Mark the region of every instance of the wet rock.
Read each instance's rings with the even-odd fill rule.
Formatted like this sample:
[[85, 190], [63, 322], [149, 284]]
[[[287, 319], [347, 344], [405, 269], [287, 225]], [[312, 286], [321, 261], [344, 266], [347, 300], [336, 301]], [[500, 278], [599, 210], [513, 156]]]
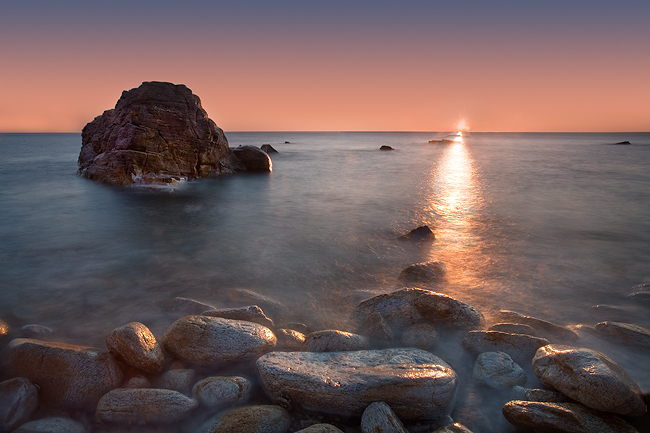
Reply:
[[248, 406], [230, 410], [216, 415], [201, 426], [193, 433], [230, 433], [234, 432], [241, 433], [283, 433], [288, 430], [291, 422], [291, 418], [288, 412], [284, 408], [274, 405], [259, 405], [255, 406]]
[[385, 401], [401, 419], [436, 418], [446, 415], [451, 411], [457, 383], [456, 374], [444, 361], [428, 352], [411, 348], [344, 352], [271, 352], [258, 359], [257, 368], [265, 390], [272, 400], [294, 402], [306, 409], [346, 416], [360, 416], [370, 403], [377, 401]]
[[535, 330], [531, 326], [523, 324], [505, 323], [498, 323], [493, 325], [488, 328], [489, 331], [496, 331], [515, 334], [521, 334], [535, 336]]
[[650, 329], [645, 328], [637, 325], [627, 323], [615, 322], [601, 322], [594, 327], [599, 332], [607, 336], [615, 339], [623, 343], [644, 347], [650, 347]]
[[429, 283], [438, 281], [444, 277], [446, 273], [446, 268], [445, 264], [436, 260], [413, 264], [402, 270], [398, 278], [400, 281], [411, 284], [412, 283]]
[[361, 429], [362, 433], [408, 433], [408, 432], [400, 420], [391, 409], [389, 405], [383, 402], [372, 402], [364, 411], [361, 418]]
[[252, 172], [272, 172], [272, 162], [268, 154], [262, 150], [254, 146], [246, 146], [241, 146], [232, 149], [239, 163], [238, 169], [241, 171]]
[[270, 155], [271, 154], [277, 153], [279, 152], [275, 149], [269, 144], [264, 144], [261, 146], [261, 150]]
[[534, 328], [536, 336], [551, 340], [572, 341], [578, 340], [578, 335], [566, 327], [557, 325], [547, 321], [523, 315], [514, 311], [504, 310], [500, 310], [496, 317], [497, 321], [502, 322], [525, 324]]
[[0, 382], [0, 432], [8, 432], [13, 430], [27, 421], [38, 406], [38, 390], [30, 381], [24, 378], [18, 377]]
[[366, 338], [360, 335], [337, 330], [324, 330], [315, 332], [306, 336], [304, 344], [304, 350], [311, 352], [326, 352], [347, 351], [362, 350], [368, 347], [368, 342]]
[[159, 374], [164, 369], [164, 357], [162, 348], [151, 332], [144, 324], [137, 322], [132, 322], [115, 329], [111, 333], [107, 338], [106, 345], [110, 352], [119, 360], [131, 366], [150, 374]]
[[533, 429], [537, 431], [552, 431], [574, 433], [638, 433], [637, 430], [617, 416], [590, 410], [579, 404], [573, 403], [559, 403], [516, 401], [509, 401], [502, 409], [505, 418], [512, 424], [519, 428], [528, 429]]
[[285, 315], [285, 309], [283, 305], [276, 300], [247, 289], [234, 289], [229, 292], [230, 301], [240, 305], [257, 305], [262, 308], [265, 313], [275, 320]]
[[419, 323], [410, 327], [402, 334], [401, 339], [402, 345], [405, 347], [414, 347], [425, 350], [433, 349], [436, 345], [439, 339], [438, 333], [432, 325], [425, 323]]
[[396, 239], [401, 240], [416, 242], [425, 241], [431, 241], [435, 240], [435, 235], [429, 227], [429, 226], [425, 225], [412, 230], [408, 233]]
[[303, 333], [290, 329], [284, 329], [282, 328], [275, 331], [277, 342], [275, 350], [282, 351], [300, 351], [304, 349], [305, 336]]
[[143, 375], [136, 375], [128, 380], [124, 387], [127, 388], [137, 389], [140, 388], [151, 388], [151, 383], [148, 378]]
[[560, 403], [565, 402], [570, 402], [568, 398], [562, 394], [556, 391], [541, 389], [536, 389], [526, 388], [519, 386], [514, 386], [513, 390], [517, 400], [544, 402]]
[[208, 377], [196, 383], [192, 390], [193, 397], [199, 401], [202, 405], [213, 408], [228, 405], [242, 404], [247, 402], [251, 395], [251, 382], [245, 378], [236, 376], [224, 377], [212, 376], [214, 377]]
[[484, 320], [482, 315], [475, 307], [446, 295], [427, 290], [416, 288], [404, 288], [391, 293], [375, 296], [360, 303], [355, 309], [352, 316], [358, 323], [363, 324], [368, 316], [373, 313], [380, 313], [390, 326], [403, 329], [423, 320], [436, 323], [456, 329], [474, 329], [480, 326]]
[[452, 423], [444, 426], [434, 431], [433, 433], [471, 433], [473, 432], [461, 424], [459, 423]]
[[512, 359], [508, 354], [501, 352], [484, 352], [479, 355], [475, 364], [473, 372], [474, 379], [479, 383], [496, 389], [503, 388], [509, 388], [518, 385], [522, 385], [526, 383], [527, 377], [523, 369], [516, 363]]
[[40, 401], [49, 406], [66, 409], [94, 409], [100, 397], [110, 390], [121, 385], [123, 375], [115, 359], [110, 353], [93, 348], [27, 339], [15, 339], [9, 343], [5, 351], [5, 374], [11, 377], [25, 377], [39, 388]]
[[100, 399], [95, 412], [96, 416], [100, 421], [123, 424], [136, 423], [147, 423], [166, 424], [181, 420], [186, 417], [198, 406], [198, 402], [176, 391], [165, 389], [131, 389], [121, 388], [110, 391]]
[[49, 417], [28, 422], [24, 424], [12, 432], [15, 433], [85, 433], [86, 431], [85, 427], [80, 423], [69, 418], [59, 417]]
[[162, 374], [159, 381], [160, 388], [178, 391], [183, 394], [189, 395], [196, 381], [196, 372], [192, 369], [171, 369]]
[[169, 313], [180, 314], [184, 316], [187, 315], [199, 315], [205, 311], [217, 309], [214, 306], [198, 301], [189, 298], [177, 297], [167, 306], [166, 311]]
[[163, 347], [170, 353], [184, 361], [200, 365], [218, 366], [232, 362], [254, 359], [267, 352], [273, 350], [277, 340], [271, 330], [261, 325], [250, 322], [203, 316], [186, 316], [175, 321], [165, 332], [163, 338]]
[[511, 356], [516, 362], [523, 363], [528, 363], [534, 356], [538, 348], [542, 347], [550, 343], [545, 339], [522, 334], [513, 334], [496, 331], [471, 331], [463, 338], [462, 343], [464, 347], [474, 353], [478, 354], [484, 352], [504, 352]]
[[379, 150], [385, 151], [389, 151], [394, 150], [391, 146], [383, 145], [382, 145]]
[[53, 334], [54, 330], [48, 327], [40, 325], [34, 324], [29, 324], [22, 327], [19, 332], [18, 335], [19, 338], [25, 338], [40, 339], [44, 338]]
[[308, 427], [300, 430], [294, 433], [343, 433], [343, 431], [333, 425], [329, 424], [319, 423], [321, 424], [315, 424]]
[[273, 321], [265, 315], [262, 309], [256, 305], [235, 308], [213, 309], [206, 311], [200, 314], [212, 317], [219, 317], [229, 319], [249, 321], [268, 327], [272, 328], [274, 325]]
[[4, 321], [0, 319], [0, 339], [8, 335], [10, 329], [8, 324]]
[[201, 105], [200, 99], [185, 86], [162, 82], [144, 82], [140, 87], [123, 92], [114, 109], [106, 111], [85, 126], [82, 132], [82, 146], [78, 162], [80, 175], [94, 180], [121, 185], [142, 184], [165, 184], [184, 179], [192, 179], [232, 173], [236, 162], [223, 131], [209, 118]]
[[303, 334], [305, 334], [310, 333], [309, 328], [306, 324], [298, 322], [289, 322], [284, 324], [279, 328], [287, 329], [299, 332]]
[[639, 387], [629, 376], [624, 369], [602, 353], [590, 349], [551, 344], [543, 347], [538, 350], [532, 362], [533, 371], [542, 384], [553, 388], [590, 408], [623, 415], [640, 416], [646, 413], [646, 406]]
[[393, 341], [394, 337], [393, 332], [387, 322], [379, 312], [373, 312], [366, 316], [363, 323], [359, 327], [359, 333], [365, 336], [369, 339], [369, 343], [381, 347], [388, 347]]

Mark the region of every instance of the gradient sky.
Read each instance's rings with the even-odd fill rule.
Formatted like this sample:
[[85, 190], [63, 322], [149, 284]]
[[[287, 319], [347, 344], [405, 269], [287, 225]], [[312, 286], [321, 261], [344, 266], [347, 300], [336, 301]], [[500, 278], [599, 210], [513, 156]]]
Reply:
[[113, 108], [122, 91], [138, 86], [142, 81], [166, 81], [185, 84], [199, 96], [210, 117], [226, 131], [340, 131], [363, 130], [424, 131], [453, 130], [463, 118], [473, 131], [650, 131], [650, 0], [525, 1], [479, 0], [430, 1], [334, 0], [143, 1], [22, 0], [0, 4], [0, 132], [77, 132], [103, 110]]

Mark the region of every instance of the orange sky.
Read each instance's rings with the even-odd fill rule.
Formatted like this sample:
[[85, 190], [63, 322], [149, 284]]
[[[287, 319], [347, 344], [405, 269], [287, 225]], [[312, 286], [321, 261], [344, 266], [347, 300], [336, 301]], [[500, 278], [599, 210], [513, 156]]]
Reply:
[[123, 90], [136, 87], [143, 81], [159, 80], [185, 84], [199, 96], [210, 117], [226, 131], [304, 131], [385, 130], [420, 131], [453, 130], [463, 118], [473, 131], [650, 131], [650, 1], [604, 2], [548, 2], [544, 5], [530, 6], [497, 0], [488, 7], [479, 2], [406, 2], [399, 4], [360, 1], [355, 7], [338, 0], [319, 6], [283, 0], [272, 7], [263, 2], [226, 2], [219, 6], [195, 0], [179, 11], [166, 3], [152, 10], [153, 4], [120, 2], [101, 6], [84, 5], [81, 1], [66, 0], [56, 8], [43, 1], [26, 0], [24, 5], [0, 6], [0, 132], [76, 132], [104, 110], [113, 107]]

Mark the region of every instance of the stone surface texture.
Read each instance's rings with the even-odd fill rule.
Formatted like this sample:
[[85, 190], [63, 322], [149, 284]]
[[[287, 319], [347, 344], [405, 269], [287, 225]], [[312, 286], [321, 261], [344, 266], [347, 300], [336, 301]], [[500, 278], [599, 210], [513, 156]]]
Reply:
[[271, 352], [257, 360], [257, 368], [265, 390], [273, 401], [288, 400], [310, 410], [314, 410], [346, 416], [359, 416], [371, 402], [385, 401], [401, 419], [436, 418], [447, 415], [451, 411], [457, 383], [456, 375], [452, 368], [441, 359], [423, 350], [409, 348], [343, 352]]
[[195, 384], [192, 390], [192, 396], [196, 399], [203, 405], [209, 407], [219, 407], [225, 405], [245, 404], [250, 398], [252, 385], [250, 381], [244, 377], [234, 376], [213, 376], [203, 379]]
[[0, 432], [8, 432], [13, 430], [22, 424], [28, 421], [31, 415], [38, 408], [38, 390], [28, 379], [22, 378], [13, 378], [0, 383]]
[[425, 350], [430, 350], [435, 347], [439, 339], [439, 334], [432, 325], [425, 323], [419, 323], [408, 328], [401, 336], [401, 342], [404, 347], [413, 347]]
[[503, 388], [508, 388], [526, 383], [527, 377], [523, 369], [516, 363], [512, 359], [509, 355], [503, 352], [484, 352], [479, 355], [474, 366], [473, 375], [474, 379], [479, 383], [496, 389]]
[[471, 331], [463, 338], [462, 343], [464, 347], [474, 353], [478, 354], [484, 352], [504, 352], [511, 356], [515, 361], [523, 364], [530, 362], [539, 347], [540, 348], [550, 343], [545, 339], [522, 334], [513, 334], [496, 331]]
[[133, 389], [121, 388], [110, 391], [100, 399], [95, 412], [97, 418], [102, 421], [121, 424], [138, 423], [149, 423], [164, 424], [178, 421], [188, 416], [198, 406], [198, 402], [176, 391], [165, 389]]
[[196, 372], [192, 369], [187, 369], [181, 368], [179, 369], [171, 369], [162, 374], [159, 379], [159, 387], [162, 388], [177, 391], [184, 394], [189, 395], [196, 381]]
[[446, 267], [444, 263], [436, 260], [426, 262], [413, 264], [402, 270], [398, 278], [400, 281], [408, 283], [430, 283], [438, 281], [446, 275]]
[[61, 417], [49, 417], [28, 422], [22, 425], [11, 433], [85, 433], [86, 431], [85, 427], [80, 423], [69, 418]]
[[212, 317], [220, 317], [229, 319], [249, 321], [271, 328], [274, 326], [273, 321], [265, 315], [262, 309], [256, 305], [234, 308], [212, 309], [206, 311], [200, 314]]
[[245, 146], [241, 146], [232, 149], [239, 162], [243, 171], [252, 172], [272, 172], [272, 161], [268, 154], [259, 148], [253, 146], [247, 145]]
[[646, 414], [646, 406], [639, 387], [619, 365], [602, 353], [590, 349], [551, 344], [543, 347], [538, 350], [532, 362], [533, 371], [542, 384], [551, 387], [590, 408], [622, 415], [639, 416]]
[[409, 433], [408, 432], [401, 421], [392, 410], [389, 405], [384, 402], [372, 402], [364, 411], [361, 418], [361, 432], [364, 433]]
[[163, 82], [144, 82], [139, 87], [123, 92], [114, 109], [106, 111], [84, 127], [82, 133], [82, 146], [78, 161], [80, 175], [95, 180], [119, 185], [142, 184], [164, 184], [179, 180], [214, 176], [233, 172], [238, 164], [223, 132], [207, 115], [201, 104], [199, 97], [193, 94], [186, 86]]
[[274, 405], [259, 405], [255, 406], [247, 406], [220, 413], [203, 424], [193, 433], [283, 433], [288, 430], [291, 422], [291, 418], [288, 412], [280, 406]]
[[597, 331], [607, 336], [618, 340], [623, 343], [644, 347], [650, 348], [650, 329], [645, 328], [638, 325], [627, 323], [606, 321], [597, 324], [595, 328]]
[[271, 330], [261, 325], [250, 322], [203, 316], [186, 316], [175, 321], [165, 332], [163, 338], [163, 345], [166, 350], [181, 360], [196, 364], [217, 366], [232, 362], [257, 358], [261, 355], [272, 350], [276, 343], [276, 338]]
[[552, 341], [557, 340], [571, 342], [578, 340], [578, 335], [568, 328], [554, 324], [550, 322], [521, 314], [510, 310], [500, 310], [496, 316], [496, 320], [500, 322], [505, 322], [523, 324], [531, 326], [535, 331], [536, 336], [548, 339]]
[[367, 348], [368, 342], [366, 338], [360, 335], [337, 330], [323, 330], [310, 333], [305, 337], [305, 341], [303, 347], [304, 351], [315, 352], [326, 352], [362, 350]]
[[137, 322], [132, 322], [115, 329], [111, 333], [107, 338], [106, 345], [110, 352], [119, 360], [131, 366], [150, 374], [159, 374], [164, 369], [164, 357], [161, 345], [156, 340], [153, 334], [144, 324]]
[[94, 409], [100, 397], [112, 389], [120, 386], [123, 377], [122, 372], [113, 356], [108, 352], [93, 348], [27, 339], [16, 339], [11, 341], [5, 350], [4, 359], [5, 373], [11, 377], [25, 377], [39, 388], [39, 399], [44, 405], [65, 409]]

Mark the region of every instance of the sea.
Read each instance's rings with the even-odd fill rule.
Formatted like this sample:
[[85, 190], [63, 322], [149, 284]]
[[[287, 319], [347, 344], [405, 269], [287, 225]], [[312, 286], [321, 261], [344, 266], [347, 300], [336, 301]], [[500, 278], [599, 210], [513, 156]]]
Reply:
[[[650, 303], [628, 295], [650, 288], [650, 133], [479, 133], [440, 132], [226, 132], [230, 146], [269, 144], [279, 152], [272, 154], [272, 173], [238, 174], [187, 182], [162, 190], [111, 186], [77, 176], [81, 134], [0, 134], [0, 317], [16, 331], [28, 323], [52, 327], [56, 341], [105, 348], [105, 339], [112, 329], [135, 320], [146, 324], [159, 339], [173, 320], [164, 309], [176, 297], [188, 297], [220, 307], [233, 305], [232, 290], [247, 289], [282, 303], [287, 311], [275, 321], [304, 323], [311, 329], [356, 330], [349, 316], [356, 304], [367, 297], [401, 288], [400, 272], [411, 264], [439, 259], [448, 268], [444, 279], [417, 286], [450, 295], [479, 308], [488, 319], [502, 308], [579, 329], [581, 345], [601, 351], [622, 365], [645, 392], [650, 392], [650, 350], [610, 341], [587, 331], [596, 324], [610, 319], [650, 327]], [[508, 431], [498, 408], [477, 415], [471, 405], [488, 405], [491, 399], [473, 391], [464, 395], [452, 417], [478, 431]], [[439, 355], [457, 369], [471, 371], [466, 350], [441, 346]], [[428, 225], [436, 236], [433, 242], [413, 243], [396, 240], [416, 227]], [[533, 375], [527, 386], [539, 386]], [[626, 140], [631, 145], [611, 145]]]

